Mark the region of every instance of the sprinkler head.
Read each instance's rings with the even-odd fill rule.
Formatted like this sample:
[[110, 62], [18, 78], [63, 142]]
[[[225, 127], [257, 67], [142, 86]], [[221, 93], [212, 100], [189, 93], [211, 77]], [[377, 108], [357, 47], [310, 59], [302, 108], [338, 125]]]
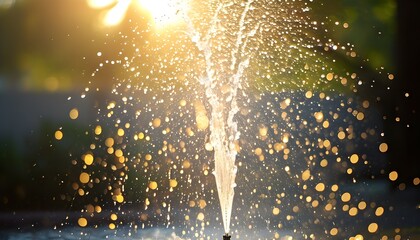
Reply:
[[231, 237], [227, 232], [224, 236], [223, 234], [223, 240], [230, 240], [231, 238]]

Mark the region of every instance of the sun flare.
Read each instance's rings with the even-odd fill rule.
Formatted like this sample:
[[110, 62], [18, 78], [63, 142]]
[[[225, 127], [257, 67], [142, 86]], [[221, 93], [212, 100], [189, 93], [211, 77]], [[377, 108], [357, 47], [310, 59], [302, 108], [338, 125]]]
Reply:
[[105, 9], [102, 14], [101, 19], [102, 24], [110, 27], [115, 26], [121, 23], [125, 16], [128, 9], [132, 3], [137, 3], [137, 7], [138, 7], [149, 12], [151, 16], [155, 26], [159, 28], [175, 24], [180, 23], [183, 18], [186, 11], [186, 6], [185, 1], [177, 0], [86, 0], [90, 8], [97, 9]]
[[138, 0], [139, 5], [143, 8], [149, 11], [154, 21], [155, 25], [161, 27], [173, 24], [178, 23], [183, 19], [183, 14], [185, 9], [185, 5], [181, 1], [167, 0]]
[[108, 26], [113, 26], [117, 25], [122, 22], [126, 14], [126, 12], [131, 2], [131, 0], [120, 0], [117, 4], [104, 15], [103, 23]]
[[102, 24], [109, 27], [114, 26], [115, 26], [121, 23], [125, 16], [128, 8], [133, 0], [87, 0], [88, 5], [92, 8], [96, 9], [100, 9], [107, 8], [111, 6], [113, 6], [109, 9], [108, 9], [102, 13], [101, 20]]

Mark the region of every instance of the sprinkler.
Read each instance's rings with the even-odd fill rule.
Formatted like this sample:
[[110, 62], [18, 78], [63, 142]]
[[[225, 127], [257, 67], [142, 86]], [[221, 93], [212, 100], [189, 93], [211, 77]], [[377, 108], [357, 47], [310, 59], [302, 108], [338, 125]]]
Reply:
[[231, 238], [231, 237], [227, 232], [224, 236], [223, 234], [223, 240], [230, 240]]

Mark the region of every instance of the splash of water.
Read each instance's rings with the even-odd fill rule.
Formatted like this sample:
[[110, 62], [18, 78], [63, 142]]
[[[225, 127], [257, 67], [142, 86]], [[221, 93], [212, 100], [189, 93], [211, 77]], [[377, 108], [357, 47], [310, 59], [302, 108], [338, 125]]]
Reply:
[[[334, 236], [349, 234], [350, 230], [342, 231], [333, 219], [339, 217], [340, 210], [361, 204], [362, 208], [351, 207], [347, 214], [353, 218], [367, 204], [363, 198], [349, 191], [337, 176], [340, 171], [357, 179], [356, 170], [359, 157], [367, 164], [364, 154], [355, 154], [359, 136], [370, 144], [378, 139], [369, 137], [380, 130], [363, 125], [369, 103], [359, 107], [354, 99], [323, 92], [323, 86], [339, 86], [343, 89], [352, 88], [357, 75], [334, 68], [335, 52], [342, 51], [349, 56], [353, 56], [353, 47], [323, 40], [319, 35], [322, 24], [305, 17], [310, 8], [303, 1], [217, 1], [190, 1], [191, 9], [179, 8], [186, 24], [162, 34], [164, 29], [154, 32], [149, 28], [133, 27], [133, 47], [134, 57], [124, 65], [132, 79], [119, 80], [113, 92], [118, 100], [107, 105], [109, 119], [115, 120], [115, 145], [106, 143], [106, 154], [117, 157], [106, 159], [117, 177], [111, 178], [104, 174], [113, 186], [113, 200], [124, 205], [130, 200], [123, 199], [123, 192], [145, 190], [145, 210], [139, 214], [143, 228], [154, 226], [151, 219], [156, 216], [165, 223], [167, 228], [176, 224], [178, 212], [185, 215], [185, 236], [195, 230], [195, 238], [206, 235], [203, 229], [212, 227], [210, 208], [216, 199], [209, 195], [207, 176], [210, 168], [207, 153], [201, 158], [202, 140], [206, 135], [206, 150], [213, 150], [214, 174], [225, 232], [230, 232], [230, 221], [237, 226], [243, 223], [244, 215], [250, 222], [246, 226], [252, 234], [241, 233], [241, 237], [248, 238], [257, 233], [257, 223], [265, 222], [271, 235], [266, 239], [278, 238], [284, 229], [293, 228], [293, 232], [301, 232], [305, 239], [309, 238], [307, 231]], [[162, 104], [172, 106], [177, 98], [173, 95], [183, 95], [178, 108], [161, 110]], [[197, 127], [191, 127], [194, 112], [186, 102], [194, 99]], [[148, 179], [143, 183], [126, 183], [128, 171], [131, 179], [141, 174], [140, 179]], [[93, 172], [90, 177], [84, 171], [82, 184], [90, 184], [89, 180], [97, 178]], [[136, 116], [123, 126], [122, 116]], [[243, 205], [233, 206], [235, 191], [238, 199]], [[202, 100], [206, 101], [211, 112], [208, 116]], [[264, 93], [253, 97], [253, 87]], [[236, 211], [239, 220], [231, 220], [232, 211]], [[190, 221], [198, 206], [197, 221]], [[198, 117], [203, 117], [205, 123], [199, 126]], [[183, 138], [183, 128], [191, 138]], [[181, 152], [172, 151], [178, 143]], [[129, 103], [136, 112], [129, 113]], [[191, 129], [197, 130], [197, 138], [192, 138], [194, 133]], [[305, 90], [304, 97], [296, 90]], [[131, 53], [126, 44], [123, 50]], [[242, 183], [235, 189], [235, 181]], [[155, 208], [157, 213], [148, 215]], [[181, 208], [187, 203], [188, 209]], [[141, 125], [149, 121], [149, 126]], [[123, 35], [123, 39], [131, 39]]]
[[[250, 10], [252, 0], [248, 0], [243, 6], [242, 11], [239, 16], [237, 27], [234, 32], [229, 32], [220, 24], [222, 12], [228, 12], [232, 4], [226, 4], [222, 3], [218, 5], [213, 16], [209, 29], [206, 34], [202, 34], [194, 28], [194, 25], [190, 19], [186, 17], [186, 21], [189, 27], [189, 32], [192, 40], [204, 56], [206, 65], [205, 76], [200, 79], [200, 83], [205, 87], [205, 93], [211, 108], [210, 133], [210, 142], [214, 150], [214, 158], [215, 168], [213, 172], [215, 177], [220, 204], [225, 233], [230, 233], [230, 221], [234, 196], [235, 180], [237, 172], [237, 167], [235, 163], [237, 152], [237, 145], [235, 142], [239, 139], [240, 133], [235, 120], [235, 116], [239, 110], [237, 96], [244, 80], [244, 72], [248, 67], [251, 54], [247, 54], [247, 49], [248, 39], [252, 38], [257, 32], [259, 25], [255, 25], [252, 29], [247, 29], [245, 19]], [[231, 47], [230, 52], [221, 50], [227, 41]]]

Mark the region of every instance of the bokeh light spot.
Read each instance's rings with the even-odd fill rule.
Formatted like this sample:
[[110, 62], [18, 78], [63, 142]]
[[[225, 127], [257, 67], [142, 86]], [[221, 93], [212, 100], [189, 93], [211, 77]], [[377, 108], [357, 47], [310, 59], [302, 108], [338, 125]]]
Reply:
[[369, 223], [368, 230], [370, 233], [375, 233], [378, 229], [378, 224], [376, 223], [371, 223], [370, 225]]
[[69, 115], [70, 119], [74, 120], [78, 118], [79, 114], [79, 112], [77, 108], [74, 108], [70, 110]]
[[381, 152], [387, 152], [388, 148], [388, 144], [385, 143], [381, 143], [379, 146], [380, 153]]
[[63, 133], [61, 132], [63, 131], [57, 130], [54, 135], [55, 139], [57, 140], [61, 140], [63, 137]]
[[88, 153], [89, 154], [84, 155], [84, 158], [83, 159], [86, 165], [91, 165], [93, 162], [94, 158], [92, 154]]
[[78, 225], [81, 227], [86, 227], [87, 225], [87, 219], [82, 217], [78, 219]]
[[156, 190], [158, 186], [157, 182], [155, 181], [150, 181], [149, 184], [149, 188], [152, 190]]
[[346, 192], [342, 194], [341, 199], [343, 202], [349, 202], [351, 198], [351, 194], [348, 192]]
[[89, 182], [90, 178], [89, 174], [85, 172], [82, 172], [79, 176], [79, 178], [80, 182], [85, 184]]
[[398, 177], [398, 173], [395, 171], [393, 171], [389, 173], [389, 179], [392, 181], [396, 181]]

